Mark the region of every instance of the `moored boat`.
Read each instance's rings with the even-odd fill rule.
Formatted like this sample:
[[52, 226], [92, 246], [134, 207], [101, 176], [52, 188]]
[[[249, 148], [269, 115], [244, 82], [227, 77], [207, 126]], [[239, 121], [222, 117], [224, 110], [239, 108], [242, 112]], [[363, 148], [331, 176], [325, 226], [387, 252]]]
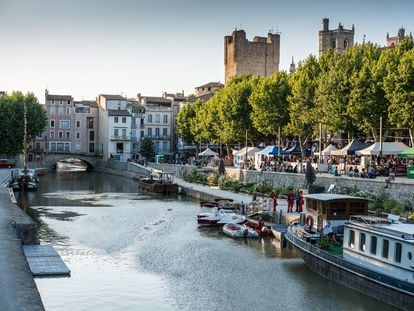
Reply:
[[259, 234], [254, 230], [253, 229], [246, 226], [244, 226], [240, 224], [231, 223], [228, 223], [224, 224], [223, 229], [222, 229], [224, 233], [234, 238], [258, 238]]
[[38, 189], [39, 183], [39, 179], [38, 179], [36, 171], [33, 169], [20, 169], [16, 171], [18, 172], [12, 172], [12, 177], [8, 184], [8, 187], [13, 189], [14, 190], [18, 191], [22, 190], [35, 191]]
[[284, 236], [287, 231], [287, 229], [288, 225], [284, 224], [275, 224], [271, 226], [271, 231], [276, 240], [281, 241], [283, 241], [284, 240]]
[[153, 170], [149, 178], [142, 178], [138, 180], [139, 184], [139, 188], [143, 191], [147, 191], [149, 192], [167, 194], [174, 193], [178, 193], [178, 184], [173, 182], [173, 174], [156, 170]]
[[226, 210], [214, 208], [211, 213], [201, 213], [197, 215], [197, 223], [202, 226], [213, 227], [222, 227], [224, 224], [229, 223], [240, 224], [246, 222], [246, 217], [242, 215], [237, 214], [229, 210]]
[[301, 256], [310, 269], [326, 278], [370, 296], [383, 302], [405, 310], [414, 310], [414, 223], [404, 222], [399, 221], [397, 217], [392, 216], [387, 219], [362, 215], [351, 215], [349, 220], [343, 224], [343, 233], [331, 232], [325, 235], [323, 230], [317, 230], [318, 226], [311, 228], [305, 223], [290, 225], [285, 235], [286, 240], [298, 250]]

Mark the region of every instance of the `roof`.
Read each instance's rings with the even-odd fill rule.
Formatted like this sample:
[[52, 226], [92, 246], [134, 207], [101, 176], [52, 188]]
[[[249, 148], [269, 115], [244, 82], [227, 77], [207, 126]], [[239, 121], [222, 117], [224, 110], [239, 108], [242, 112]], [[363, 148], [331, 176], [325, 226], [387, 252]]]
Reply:
[[144, 97], [146, 101], [146, 104], [150, 103], [165, 104], [171, 104], [171, 100], [170, 99], [166, 99], [162, 97]]
[[375, 142], [375, 143], [368, 147], [364, 149], [354, 152], [358, 155], [379, 155], [381, 150], [381, 155], [395, 155], [409, 148], [408, 146], [401, 142]]
[[107, 100], [127, 100], [126, 98], [120, 95], [111, 95], [105, 94], [101, 94], [99, 95], [103, 97]]
[[367, 146], [366, 144], [358, 140], [354, 139], [348, 145], [343, 148], [339, 150], [333, 150], [331, 151], [331, 155], [343, 156], [348, 155], [354, 155], [356, 151], [366, 148]]
[[46, 100], [57, 100], [72, 101], [73, 99], [74, 98], [70, 95], [57, 95], [47, 94], [46, 96]]
[[95, 100], [84, 100], [80, 101], [74, 101], [74, 105], [76, 106], [77, 105], [83, 105], [93, 107], [98, 107], [98, 106]]
[[367, 201], [369, 200], [365, 198], [352, 196], [339, 194], [323, 193], [316, 193], [314, 194], [308, 194], [303, 196], [306, 198], [308, 198], [323, 201], [340, 200], [355, 199]]
[[115, 110], [109, 109], [108, 110], [108, 116], [130, 116], [132, 115], [128, 112], [130, 111], [124, 110], [119, 110], [113, 109]]
[[222, 83], [218, 82], [211, 82], [207, 83], [203, 85], [195, 87], [196, 89], [200, 88], [204, 88], [219, 87], [224, 87], [224, 85]]

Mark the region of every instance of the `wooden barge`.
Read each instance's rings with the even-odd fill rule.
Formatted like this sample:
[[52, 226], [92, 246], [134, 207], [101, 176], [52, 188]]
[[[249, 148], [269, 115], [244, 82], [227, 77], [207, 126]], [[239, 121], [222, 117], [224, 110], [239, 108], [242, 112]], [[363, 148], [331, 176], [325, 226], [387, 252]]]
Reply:
[[173, 174], [160, 171], [154, 169], [149, 178], [142, 178], [138, 180], [139, 184], [139, 188], [141, 191], [166, 194], [175, 193], [179, 192], [178, 191], [178, 184], [173, 182]]

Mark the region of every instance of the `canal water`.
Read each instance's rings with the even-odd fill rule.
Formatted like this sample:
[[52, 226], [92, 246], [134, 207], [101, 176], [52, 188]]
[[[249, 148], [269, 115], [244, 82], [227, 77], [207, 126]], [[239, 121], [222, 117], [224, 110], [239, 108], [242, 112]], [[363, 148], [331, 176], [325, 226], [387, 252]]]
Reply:
[[270, 238], [255, 240], [233, 240], [215, 229], [198, 228], [195, 216], [202, 211], [197, 203], [189, 198], [172, 196], [166, 197], [138, 193], [137, 183], [130, 179], [93, 172], [61, 173], [50, 173], [42, 177], [38, 192], [27, 197], [17, 197], [39, 224], [41, 242], [53, 244], [71, 271], [71, 277], [55, 277], [35, 278], [46, 310], [199, 310], [256, 310], [393, 310], [389, 306], [327, 280], [310, 271], [293, 250], [280, 248], [277, 242]]

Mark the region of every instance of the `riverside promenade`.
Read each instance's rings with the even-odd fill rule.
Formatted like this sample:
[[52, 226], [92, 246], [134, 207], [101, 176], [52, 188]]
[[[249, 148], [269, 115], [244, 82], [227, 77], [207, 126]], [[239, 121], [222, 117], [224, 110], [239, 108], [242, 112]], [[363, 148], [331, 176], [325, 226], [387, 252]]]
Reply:
[[[33, 236], [33, 230], [36, 226], [32, 219], [14, 203], [11, 202], [9, 190], [2, 185], [0, 187], [0, 311], [38, 311], [45, 310], [32, 275], [23, 252], [22, 245], [22, 239], [30, 243]], [[5, 173], [2, 169], [1, 175]]]

